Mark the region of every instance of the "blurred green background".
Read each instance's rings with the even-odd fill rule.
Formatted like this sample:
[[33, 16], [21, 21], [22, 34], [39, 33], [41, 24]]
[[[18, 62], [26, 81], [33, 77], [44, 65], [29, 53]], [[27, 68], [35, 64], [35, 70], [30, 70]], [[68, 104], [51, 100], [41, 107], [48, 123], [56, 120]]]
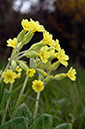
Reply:
[[[53, 34], [53, 38], [56, 39], [56, 38], [59, 39], [61, 46], [61, 47], [65, 49], [67, 55], [68, 54], [70, 58], [70, 60], [74, 63], [75, 63], [79, 64], [84, 67], [85, 65], [85, 0], [0, 0], [0, 58], [6, 59], [10, 56], [11, 48], [7, 48], [6, 43], [6, 41], [7, 39], [16, 37], [18, 33], [22, 30], [21, 24], [21, 20], [23, 19], [27, 19], [29, 20], [31, 18], [36, 21], [36, 20], [40, 22], [40, 24], [43, 24], [46, 29], [47, 30], [51, 33]], [[38, 36], [34, 36], [33, 40], [31, 41], [29, 45], [30, 45], [35, 42], [39, 41], [42, 37], [42, 35], [38, 33]], [[24, 46], [27, 47], [29, 46]]]

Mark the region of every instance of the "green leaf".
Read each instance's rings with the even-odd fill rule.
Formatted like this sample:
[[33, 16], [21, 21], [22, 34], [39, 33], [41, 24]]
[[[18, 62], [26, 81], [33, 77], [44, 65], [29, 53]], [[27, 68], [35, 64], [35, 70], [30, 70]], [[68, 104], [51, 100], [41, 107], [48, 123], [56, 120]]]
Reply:
[[0, 106], [0, 111], [3, 105], [7, 100], [9, 97], [10, 97], [20, 89], [23, 85], [23, 83], [15, 89], [2, 100]]
[[48, 114], [42, 114], [34, 123], [29, 129], [50, 129], [52, 124], [52, 116]]
[[4, 90], [4, 87], [3, 82], [2, 80], [0, 87], [0, 102], [1, 102]]
[[70, 123], [66, 124], [68, 123], [64, 123], [52, 129], [72, 129], [72, 124]]
[[28, 127], [28, 119], [25, 117], [17, 117], [5, 123], [0, 126], [0, 129], [27, 129]]
[[33, 120], [33, 116], [31, 112], [28, 108], [26, 104], [24, 103], [22, 104], [17, 108], [14, 118], [17, 117], [23, 117], [21, 116], [28, 118], [28, 127], [32, 124]]

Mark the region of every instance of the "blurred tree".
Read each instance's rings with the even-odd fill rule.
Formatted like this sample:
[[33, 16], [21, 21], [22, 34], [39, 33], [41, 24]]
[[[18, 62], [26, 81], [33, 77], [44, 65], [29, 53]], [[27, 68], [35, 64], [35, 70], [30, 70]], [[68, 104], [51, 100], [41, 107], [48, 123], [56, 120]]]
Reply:
[[[58, 32], [59, 33], [61, 34], [60, 39], [63, 46], [64, 47], [66, 48], [68, 53], [71, 55], [75, 62], [75, 60], [77, 60], [81, 62], [81, 65], [82, 63], [85, 67], [85, 23], [84, 25], [85, 21], [85, 0], [56, 0], [55, 2], [56, 12], [55, 10], [54, 15], [50, 15], [49, 17], [49, 21], [51, 22], [55, 29], [56, 28]], [[72, 48], [70, 49], [67, 48]]]

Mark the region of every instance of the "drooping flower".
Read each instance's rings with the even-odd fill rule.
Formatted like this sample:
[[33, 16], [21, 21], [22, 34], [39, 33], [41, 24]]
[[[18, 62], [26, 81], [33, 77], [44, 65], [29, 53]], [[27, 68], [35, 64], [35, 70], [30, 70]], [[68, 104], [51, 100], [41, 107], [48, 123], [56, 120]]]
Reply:
[[41, 26], [38, 21], [33, 21], [31, 18], [29, 22], [27, 19], [23, 19], [21, 23], [23, 28], [25, 29], [23, 30], [29, 31], [36, 32], [34, 31], [43, 32], [45, 30], [42, 24]]
[[29, 31], [30, 29], [30, 23], [27, 19], [23, 19], [21, 23], [22, 26], [25, 31]]
[[7, 44], [8, 42], [7, 46], [12, 47], [13, 47], [14, 50], [17, 44], [17, 46], [18, 48], [21, 43], [18, 43], [18, 46], [17, 43], [17, 38], [13, 38], [13, 40], [11, 39], [7, 40]]
[[55, 49], [55, 50], [59, 51], [61, 48], [59, 42], [59, 40], [57, 38], [53, 46]]
[[16, 73], [11, 70], [12, 69], [8, 69], [4, 72], [3, 72], [2, 76], [4, 79], [4, 81], [6, 84], [10, 82], [12, 85], [14, 82], [16, 77], [17, 77]]
[[43, 34], [43, 40], [45, 45], [53, 46], [52, 45], [54, 44], [54, 40], [51, 38], [53, 37], [51, 33], [50, 35], [49, 32], [45, 30]]
[[28, 77], [32, 77], [36, 71], [34, 70], [36, 69], [29, 69], [29, 67], [26, 71], [26, 74]]
[[42, 24], [41, 26], [38, 21], [33, 21], [31, 18], [30, 21], [31, 27], [30, 28], [34, 31], [32, 32], [38, 31], [39, 32], [43, 32], [45, 30]]
[[18, 78], [18, 80], [21, 76], [21, 72], [20, 72], [16, 74], [16, 78]]
[[20, 72], [23, 70], [18, 66], [20, 65], [18, 65], [15, 70], [15, 71]]
[[77, 80], [76, 79], [76, 75], [75, 77], [76, 73], [76, 71], [75, 68], [74, 70], [72, 66], [68, 72], [67, 74], [66, 72], [66, 76], [67, 76], [73, 81]]
[[40, 49], [40, 53], [38, 53], [38, 55], [44, 64], [45, 63], [48, 61], [49, 56], [49, 52], [46, 50], [48, 50], [48, 46], [45, 46]]
[[55, 58], [56, 58], [61, 62], [59, 63], [63, 64], [66, 68], [68, 65], [67, 59], [68, 61], [69, 59], [68, 55], [66, 55], [64, 50], [62, 49], [56, 53], [55, 54]]
[[38, 92], [43, 91], [44, 87], [43, 82], [40, 80], [34, 80], [33, 83], [32, 87], [34, 91], [38, 93]]
[[15, 49], [17, 42], [17, 38], [13, 38], [13, 40], [11, 39], [7, 40], [7, 44], [8, 42], [7, 46], [12, 47]]

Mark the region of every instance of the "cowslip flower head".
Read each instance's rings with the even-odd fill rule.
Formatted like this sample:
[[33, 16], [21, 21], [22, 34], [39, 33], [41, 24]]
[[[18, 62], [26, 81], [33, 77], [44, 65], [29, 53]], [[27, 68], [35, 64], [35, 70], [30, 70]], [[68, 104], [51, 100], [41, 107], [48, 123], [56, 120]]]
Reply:
[[48, 50], [48, 46], [45, 46], [40, 49], [40, 53], [38, 53], [38, 55], [44, 64], [45, 63], [48, 61], [49, 56], [49, 52], [46, 50]]
[[56, 53], [55, 54], [55, 58], [56, 58], [61, 62], [59, 63], [63, 64], [66, 68], [68, 65], [67, 59], [68, 61], [69, 59], [68, 55], [66, 55], [64, 50], [62, 49]]
[[43, 82], [40, 80], [34, 80], [33, 83], [32, 87], [34, 91], [38, 93], [38, 92], [43, 91], [44, 87]]
[[34, 70], [36, 69], [29, 69], [29, 67], [26, 71], [26, 74], [28, 77], [32, 77], [36, 71]]
[[73, 81], [77, 80], [76, 79], [76, 75], [75, 77], [76, 73], [76, 72], [75, 68], [74, 70], [72, 66], [69, 71], [67, 72], [69, 73], [66, 73], [67, 78], [68, 77]]
[[43, 34], [43, 41], [45, 45], [53, 46], [52, 45], [54, 44], [54, 40], [51, 38], [53, 37], [51, 33], [50, 35], [49, 32], [45, 30]]
[[7, 69], [4, 73], [3, 71], [2, 77], [5, 79], [3, 80], [6, 84], [9, 83], [13, 84], [15, 80], [16, 76], [17, 77], [16, 73], [11, 70], [12, 69]]

